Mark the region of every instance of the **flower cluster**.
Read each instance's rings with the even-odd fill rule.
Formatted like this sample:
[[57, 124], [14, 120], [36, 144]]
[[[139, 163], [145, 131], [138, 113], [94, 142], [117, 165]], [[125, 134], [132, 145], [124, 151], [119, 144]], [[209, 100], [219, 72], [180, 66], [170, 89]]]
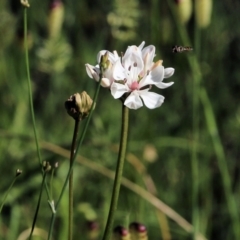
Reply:
[[[129, 46], [123, 56], [120, 57], [116, 51], [112, 53], [106, 50], [103, 50], [99, 52], [97, 57], [98, 65], [94, 66], [86, 64], [87, 73], [90, 78], [94, 78], [96, 81], [100, 81], [100, 76], [102, 76], [101, 84], [102, 86], [110, 89], [112, 96], [116, 99], [120, 98], [124, 100], [124, 105], [131, 109], [137, 109], [143, 106], [143, 102], [148, 108], [153, 109], [161, 106], [164, 100], [164, 96], [148, 91], [154, 86], [161, 89], [167, 88], [172, 85], [174, 82], [164, 83], [163, 80], [172, 76], [174, 72], [174, 68], [164, 68], [162, 65], [162, 61], [153, 62], [155, 55], [155, 46], [151, 45], [144, 48], [145, 42], [142, 42], [140, 46]], [[102, 56], [107, 56], [106, 67], [101, 69], [100, 65]]]

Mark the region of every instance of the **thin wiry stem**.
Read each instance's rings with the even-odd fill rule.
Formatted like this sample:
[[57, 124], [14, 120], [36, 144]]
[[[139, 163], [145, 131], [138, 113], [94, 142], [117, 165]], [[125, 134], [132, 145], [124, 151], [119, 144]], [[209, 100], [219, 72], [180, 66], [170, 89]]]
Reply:
[[[37, 154], [40, 166], [42, 167], [42, 161], [39, 144], [38, 139], [37, 131], [36, 126], [34, 110], [33, 103], [33, 99], [31, 82], [30, 73], [29, 61], [28, 50], [28, 46], [27, 27], [27, 8], [24, 8], [24, 40], [25, 54], [25, 58], [27, 77], [28, 89], [29, 99], [30, 109], [32, 122], [34, 134], [35, 142], [36, 144]], [[50, 199], [50, 195], [47, 184], [45, 182], [45, 188], [49, 199]], [[42, 170], [42, 174], [44, 175], [44, 173]]]
[[[101, 80], [100, 80], [94, 95], [93, 102], [89, 115], [87, 119], [78, 143], [75, 153], [73, 157], [71, 166], [70, 167], [66, 178], [62, 189], [59, 197], [56, 203], [55, 210], [52, 214], [50, 226], [48, 234], [48, 240], [50, 240], [52, 235], [54, 223], [55, 221], [57, 210], [63, 196], [63, 194], [69, 181], [70, 175], [71, 175], [75, 160], [82, 144], [84, 138], [86, 134], [89, 125], [90, 119], [91, 121], [92, 116], [96, 101], [97, 100], [100, 89], [101, 84]], [[102, 76], [99, 78], [102, 79]]]
[[[69, 214], [68, 231], [68, 239], [71, 240], [72, 240], [73, 232], [73, 169], [69, 177]], [[75, 149], [77, 137], [79, 124], [79, 120], [77, 119], [76, 118], [75, 123], [73, 136], [71, 148], [70, 159], [69, 168], [71, 169], [73, 162], [74, 155], [75, 153]]]

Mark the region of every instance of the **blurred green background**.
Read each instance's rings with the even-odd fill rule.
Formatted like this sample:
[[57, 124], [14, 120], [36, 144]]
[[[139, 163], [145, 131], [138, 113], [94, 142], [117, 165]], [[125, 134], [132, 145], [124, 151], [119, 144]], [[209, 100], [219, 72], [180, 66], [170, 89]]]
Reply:
[[[191, 223], [194, 210], [192, 192], [198, 188], [198, 230], [208, 239], [235, 239], [227, 198], [235, 199], [239, 210], [240, 188], [239, 180], [240, 163], [240, 107], [239, 103], [240, 81], [239, 63], [240, 59], [240, 2], [231, 0], [214, 1], [210, 13], [210, 23], [202, 28], [196, 20], [197, 13], [204, 19], [210, 1], [201, 1], [207, 5], [194, 8], [194, 2], [185, 0], [179, 1], [136, 0], [74, 1], [31, 1], [28, 11], [28, 39], [31, 74], [37, 129], [40, 140], [45, 142], [41, 147], [42, 158], [53, 165], [58, 162], [59, 166], [54, 175], [53, 184], [53, 199], [57, 199], [68, 170], [68, 158], [59, 151], [51, 149], [52, 143], [69, 150], [71, 142], [74, 122], [66, 113], [64, 103], [73, 93], [85, 91], [93, 97], [97, 83], [86, 75], [85, 63], [96, 65], [96, 54], [103, 49], [113, 51], [124, 52], [129, 45], [140, 45], [142, 41], [156, 46], [156, 60], [162, 59], [164, 67], [175, 67], [175, 74], [165, 81], [175, 81], [174, 85], [166, 90], [153, 89], [165, 97], [165, 103], [158, 109], [150, 110], [145, 107], [130, 111], [128, 155], [124, 170], [125, 177], [151, 192]], [[28, 239], [21, 234], [31, 226], [36, 206], [42, 178], [37, 156], [29, 107], [23, 39], [23, 9], [18, 0], [0, 0], [0, 92], [1, 100], [0, 137], [0, 197], [2, 198], [14, 176], [16, 169], [22, 169], [23, 173], [17, 180], [7, 199], [0, 218], [0, 239]], [[87, 234], [89, 227], [86, 222], [98, 222], [100, 237], [106, 220], [112, 188], [112, 180], [86, 165], [77, 163], [74, 169], [74, 235], [74, 239], [91, 239]], [[117, 149], [121, 124], [121, 101], [114, 100], [107, 89], [102, 89], [80, 155], [111, 170], [115, 169], [117, 157]], [[145, 224], [148, 230], [149, 239], [192, 239], [191, 234], [187, 233], [175, 222], [161, 214], [147, 201], [123, 185], [121, 192], [115, 224], [126, 226], [134, 220]], [[67, 191], [59, 209], [54, 231], [54, 239], [62, 240], [67, 238]], [[51, 215], [47, 197], [44, 193], [37, 224], [39, 239], [46, 239]], [[193, 52], [173, 54], [172, 45], [193, 46]], [[229, 173], [233, 195], [226, 196], [223, 183], [226, 179], [226, 173]], [[200, 96], [200, 88], [207, 92], [208, 99]], [[217, 123], [212, 121], [212, 112]], [[197, 168], [198, 172], [195, 179], [194, 172]], [[157, 191], [151, 188], [153, 182]], [[196, 146], [195, 156], [192, 149]], [[218, 133], [222, 141], [218, 142]], [[198, 127], [193, 128], [194, 121]], [[221, 161], [227, 164], [221, 166]]]

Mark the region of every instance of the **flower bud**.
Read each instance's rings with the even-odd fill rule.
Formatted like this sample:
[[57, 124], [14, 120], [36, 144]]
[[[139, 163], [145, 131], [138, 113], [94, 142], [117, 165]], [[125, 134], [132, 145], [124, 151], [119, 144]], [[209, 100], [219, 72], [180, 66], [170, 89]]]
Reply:
[[212, 0], [195, 0], [195, 8], [196, 22], [198, 26], [198, 27], [202, 28], [206, 28], [210, 23], [211, 19], [212, 5]]
[[45, 172], [47, 172], [51, 170], [51, 166], [49, 162], [45, 161], [44, 161], [42, 165], [44, 173]]
[[17, 168], [15, 175], [17, 177], [22, 174], [22, 170], [18, 169]]
[[148, 238], [147, 231], [146, 227], [142, 224], [136, 222], [132, 222], [134, 223], [131, 223], [129, 227], [131, 238], [131, 240], [147, 240]]
[[105, 53], [105, 54], [101, 56], [100, 64], [100, 68], [102, 72], [102, 73], [109, 68], [110, 64], [111, 64], [108, 58], [109, 56], [108, 57], [108, 52]]
[[59, 34], [61, 30], [64, 17], [64, 8], [63, 4], [61, 0], [53, 0], [51, 3], [50, 7], [50, 11], [48, 19], [48, 29], [49, 37], [52, 38], [57, 37]]
[[112, 240], [130, 240], [130, 235], [128, 231], [128, 230], [121, 226], [116, 226], [118, 227], [115, 227], [113, 232], [113, 236]]
[[91, 109], [93, 102], [89, 95], [84, 91], [81, 94], [77, 93], [71, 96], [70, 97], [65, 103], [65, 107], [69, 115], [73, 117], [76, 120], [81, 120], [88, 116], [89, 113]]
[[98, 225], [97, 221], [87, 221], [87, 237], [88, 235], [87, 239], [90, 240], [94, 240], [98, 239], [99, 235], [99, 223]]
[[58, 168], [59, 164], [60, 163], [56, 162], [55, 161], [54, 168]]
[[30, 7], [30, 3], [29, 5], [28, 0], [20, 0], [21, 4], [25, 7], [29, 8]]
[[183, 24], [187, 23], [189, 20], [191, 16], [192, 12], [192, 0], [177, 0], [177, 1], [175, 0], [177, 13], [179, 21]]

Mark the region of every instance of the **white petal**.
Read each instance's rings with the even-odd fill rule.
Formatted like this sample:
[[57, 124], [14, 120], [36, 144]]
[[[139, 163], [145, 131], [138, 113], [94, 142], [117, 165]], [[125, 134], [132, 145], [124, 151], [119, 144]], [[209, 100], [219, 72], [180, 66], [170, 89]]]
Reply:
[[151, 68], [153, 64], [153, 60], [155, 56], [155, 46], [151, 45], [150, 45], [146, 47], [142, 50], [142, 56], [143, 58], [146, 71], [151, 69]]
[[143, 41], [138, 47], [141, 51], [144, 45], [145, 45], [145, 41]]
[[165, 82], [161, 82], [157, 84], [156, 83], [156, 87], [161, 88], [159, 89], [164, 89], [169, 87], [174, 84], [174, 82], [164, 83]]
[[121, 63], [119, 59], [113, 66], [113, 78], [116, 80], [124, 80], [126, 77], [126, 72]]
[[101, 82], [101, 86], [107, 88], [109, 88], [111, 84], [111, 80], [107, 78], [102, 78]]
[[143, 104], [141, 98], [139, 96], [138, 91], [133, 91], [127, 98], [124, 103], [124, 105], [131, 109], [135, 109], [135, 110], [143, 106]]
[[161, 83], [164, 77], [164, 67], [160, 65], [156, 66], [158, 67], [152, 68], [154, 69], [150, 72], [149, 76], [150, 74], [152, 81], [156, 82], [157, 85], [160, 81]]
[[125, 93], [129, 91], [129, 89], [127, 85], [113, 82], [110, 89], [111, 89], [111, 93], [112, 95], [115, 99], [119, 98]]
[[87, 73], [90, 78], [93, 78], [98, 81], [99, 79], [99, 75], [100, 71], [99, 68], [96, 67], [89, 64], [85, 64]]
[[153, 92], [143, 91], [140, 92], [140, 97], [142, 98], [144, 103], [149, 109], [153, 109], [161, 106], [164, 101], [164, 97], [163, 96]]
[[[125, 58], [124, 67], [128, 74], [131, 80], [131, 82], [137, 81], [139, 76], [140, 72], [142, 72], [144, 65], [142, 58], [140, 55], [133, 53], [129, 55]], [[130, 85], [130, 82], [129, 83]]]
[[174, 73], [175, 69], [173, 68], [165, 68], [164, 71], [164, 78], [168, 78], [171, 77]]

